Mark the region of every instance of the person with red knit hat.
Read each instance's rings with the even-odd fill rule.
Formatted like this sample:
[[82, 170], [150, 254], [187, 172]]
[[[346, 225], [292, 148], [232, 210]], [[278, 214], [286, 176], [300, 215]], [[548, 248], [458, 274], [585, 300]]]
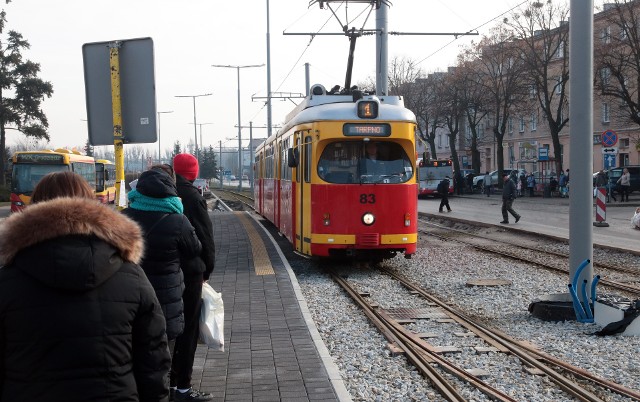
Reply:
[[185, 289], [183, 295], [185, 324], [184, 331], [176, 340], [170, 376], [172, 391], [175, 401], [207, 401], [212, 399], [214, 395], [192, 388], [191, 383], [193, 366], [199, 333], [199, 320], [201, 305], [202, 283], [208, 280], [215, 264], [215, 247], [213, 235], [213, 225], [208, 213], [206, 201], [198, 189], [193, 186], [193, 181], [198, 177], [199, 169], [198, 161], [192, 154], [182, 153], [175, 156], [173, 162], [173, 168], [176, 175], [177, 194], [182, 200], [185, 215], [195, 229], [196, 234], [202, 245], [202, 250], [199, 256], [182, 262], [182, 267], [184, 274]]

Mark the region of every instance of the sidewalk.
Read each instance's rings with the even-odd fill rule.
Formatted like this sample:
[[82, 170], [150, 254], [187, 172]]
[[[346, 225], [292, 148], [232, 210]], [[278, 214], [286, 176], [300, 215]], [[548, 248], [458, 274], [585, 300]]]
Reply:
[[[457, 219], [474, 223], [482, 223], [491, 225], [502, 226], [508, 229], [543, 234], [553, 238], [569, 240], [570, 198], [565, 198], [522, 197], [515, 200], [513, 207], [522, 217], [519, 223], [515, 224], [512, 219], [510, 225], [499, 225], [502, 219], [501, 208], [502, 202], [501, 193], [489, 196], [478, 194], [448, 197], [453, 212], [443, 214], [448, 219]], [[640, 207], [640, 194], [633, 193], [630, 197], [630, 201], [607, 204], [606, 221], [611, 226], [607, 227], [593, 227], [592, 232], [593, 244], [618, 249], [626, 249], [640, 254], [640, 231], [632, 228], [631, 221], [636, 207]], [[418, 211], [437, 217], [443, 215], [438, 212], [439, 198], [418, 199]], [[592, 218], [595, 222], [595, 207]]]

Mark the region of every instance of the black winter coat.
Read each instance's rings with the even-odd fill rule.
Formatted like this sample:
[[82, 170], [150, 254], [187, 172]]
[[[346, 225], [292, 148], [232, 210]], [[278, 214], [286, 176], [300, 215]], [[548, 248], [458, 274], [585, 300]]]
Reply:
[[179, 174], [176, 174], [177, 191], [182, 200], [184, 208], [184, 213], [195, 229], [196, 234], [202, 245], [202, 251], [199, 257], [187, 260], [183, 260], [183, 270], [185, 274], [185, 280], [194, 280], [202, 274], [203, 279], [208, 280], [215, 265], [215, 247], [213, 235], [213, 227], [211, 219], [208, 214], [207, 205], [206, 201], [197, 188], [189, 181]]
[[[145, 253], [141, 265], [155, 290], [162, 307], [167, 323], [167, 335], [169, 340], [174, 339], [183, 332], [185, 323], [182, 297], [184, 286], [183, 272], [181, 268], [181, 260], [197, 258], [201, 252], [201, 246], [194, 229], [185, 215], [178, 213], [170, 213], [142, 210], [129, 207], [122, 212], [138, 223], [142, 230], [145, 242]], [[164, 173], [147, 171], [141, 178], [136, 189], [141, 193], [150, 194], [163, 198], [177, 195], [173, 181]]]
[[165, 321], [155, 292], [138, 263], [144, 250], [140, 230], [135, 223], [109, 208], [89, 199], [73, 198], [60, 198], [28, 206], [24, 212], [10, 216], [0, 227], [0, 286], [0, 401], [166, 401], [168, 397], [168, 374], [171, 364], [165, 331]]

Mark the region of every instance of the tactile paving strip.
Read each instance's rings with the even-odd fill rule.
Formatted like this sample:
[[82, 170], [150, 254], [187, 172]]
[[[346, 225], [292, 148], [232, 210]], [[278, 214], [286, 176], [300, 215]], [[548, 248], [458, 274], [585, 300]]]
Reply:
[[254, 266], [256, 275], [274, 275], [275, 273], [272, 266], [265, 246], [261, 238], [247, 216], [245, 212], [235, 212], [244, 226], [250, 240]]

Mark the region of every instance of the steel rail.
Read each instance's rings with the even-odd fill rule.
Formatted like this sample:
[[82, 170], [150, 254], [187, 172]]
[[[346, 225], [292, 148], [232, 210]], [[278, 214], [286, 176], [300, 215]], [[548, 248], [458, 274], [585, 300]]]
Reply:
[[475, 376], [449, 362], [437, 354], [423, 341], [414, 335], [409, 333], [399, 324], [383, 312], [373, 307], [343, 278], [333, 270], [328, 270], [332, 279], [342, 287], [363, 310], [371, 321], [391, 343], [402, 349], [410, 362], [416, 366], [419, 370], [448, 401], [465, 401], [464, 397], [433, 367], [428, 363], [435, 362], [443, 369], [465, 381], [495, 400], [501, 401], [516, 402], [513, 398], [492, 387]]
[[[387, 269], [381, 269], [384, 273], [401, 282], [404, 286], [445, 310], [456, 320], [463, 320], [475, 328], [474, 333], [482, 332], [487, 336], [492, 338], [529, 366], [539, 369], [551, 380], [563, 389], [580, 400], [592, 402], [603, 402], [598, 396], [586, 390], [579, 384], [566, 378], [566, 377], [539, 361], [537, 357], [533, 356], [533, 349], [526, 347], [520, 342], [516, 342], [504, 334], [469, 318], [462, 312], [453, 308], [404, 277]], [[624, 395], [636, 398], [640, 397], [636, 392], [622, 387], [610, 387], [607, 381], [596, 377], [584, 371], [546, 355], [541, 357], [553, 359], [554, 364], [575, 373], [580, 373], [581, 377], [586, 378], [606, 388]]]
[[[568, 274], [570, 270], [553, 266], [540, 261], [535, 261], [530, 258], [532, 257], [523, 257], [503, 250], [502, 248], [498, 250], [488, 246], [479, 245], [472, 242], [463, 240], [456, 237], [432, 233], [428, 233], [429, 235], [443, 239], [452, 240], [471, 246], [477, 249], [493, 253], [519, 261], [531, 264], [534, 264], [551, 271], [559, 272]], [[638, 295], [640, 294], [640, 287], [639, 287], [618, 282], [602, 277], [599, 282], [599, 284]], [[483, 238], [481, 239], [497, 241], [498, 240]], [[420, 220], [424, 224], [432, 224], [427, 222]], [[465, 234], [465, 232], [459, 232]]]
[[[466, 232], [462, 230], [443, 226], [435, 223], [419, 219], [420, 222], [429, 225], [445, 230], [453, 231], [470, 236], [483, 239], [498, 241], [502, 243], [523, 249], [540, 252], [556, 256], [564, 259], [568, 259], [568, 255], [558, 252], [544, 249], [532, 246], [523, 245], [478, 235], [474, 233]], [[640, 270], [593, 261], [593, 266], [610, 270], [615, 272], [619, 272], [640, 275]]]

